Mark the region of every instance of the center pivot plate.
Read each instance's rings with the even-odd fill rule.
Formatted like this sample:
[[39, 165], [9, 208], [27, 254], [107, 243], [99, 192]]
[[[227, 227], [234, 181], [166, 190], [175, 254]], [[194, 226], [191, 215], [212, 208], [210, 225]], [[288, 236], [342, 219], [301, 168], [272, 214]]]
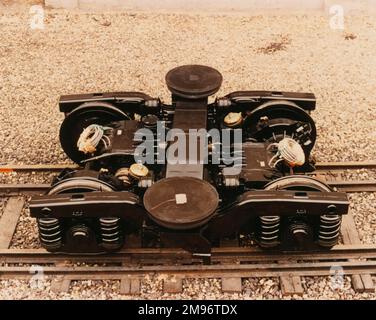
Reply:
[[[204, 166], [202, 160], [203, 155], [199, 155], [200, 159], [185, 159], [184, 163], [167, 163], [166, 178], [161, 180], [149, 188], [144, 195], [144, 205], [149, 214], [150, 218], [162, 226], [172, 229], [191, 229], [202, 225], [210, 219], [218, 206], [219, 198], [216, 189], [208, 182], [204, 180]], [[166, 76], [166, 82], [169, 89], [172, 93], [175, 104], [173, 127], [184, 131], [186, 139], [190, 139], [188, 133], [190, 129], [207, 129], [207, 97], [218, 91], [222, 82], [222, 75], [216, 70], [210, 67], [197, 65], [186, 65], [170, 70]]]
[[150, 218], [162, 226], [172, 229], [191, 229], [205, 224], [211, 217], [218, 205], [219, 197], [215, 188], [206, 181], [190, 177], [173, 177], [161, 180], [148, 188], [144, 196], [144, 204], [145, 208], [149, 213]]
[[217, 92], [222, 84], [222, 76], [220, 72], [213, 68], [207, 66], [197, 65], [184, 65], [170, 70], [166, 75], [166, 83], [168, 88], [174, 95], [188, 99], [198, 99], [205, 98]]

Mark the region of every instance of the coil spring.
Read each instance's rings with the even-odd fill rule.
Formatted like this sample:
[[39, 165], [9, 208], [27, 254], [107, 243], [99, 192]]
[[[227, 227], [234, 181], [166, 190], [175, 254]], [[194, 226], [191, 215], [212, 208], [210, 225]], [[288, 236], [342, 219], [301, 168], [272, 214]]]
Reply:
[[260, 239], [259, 237], [260, 242], [260, 246], [265, 247], [270, 247], [277, 246], [279, 243], [280, 227], [280, 217], [278, 216], [260, 216]]
[[120, 218], [112, 217], [103, 217], [99, 219], [101, 232], [102, 245], [107, 249], [112, 250], [110, 249], [115, 249], [122, 245], [122, 234], [120, 222]]
[[331, 247], [337, 244], [340, 232], [342, 217], [339, 215], [321, 215], [320, 217], [320, 221], [319, 234], [318, 239], [319, 245], [326, 247]]
[[62, 235], [61, 226], [59, 220], [55, 218], [39, 218], [38, 221], [38, 226], [40, 238], [40, 240], [43, 246], [51, 250], [52, 249], [57, 249], [61, 247], [62, 243]]

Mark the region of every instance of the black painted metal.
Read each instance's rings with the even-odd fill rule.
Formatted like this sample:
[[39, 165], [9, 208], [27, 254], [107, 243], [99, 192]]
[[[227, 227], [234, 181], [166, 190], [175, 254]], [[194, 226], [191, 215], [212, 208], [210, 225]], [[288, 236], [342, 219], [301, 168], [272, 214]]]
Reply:
[[[320, 226], [320, 217], [340, 216], [347, 213], [349, 205], [346, 194], [333, 191], [330, 187], [304, 175], [313, 172], [315, 168], [310, 153], [316, 141], [316, 126], [309, 114], [316, 106], [315, 96], [310, 93], [255, 91], [235, 91], [208, 104], [208, 97], [218, 91], [222, 82], [222, 75], [216, 70], [207, 66], [189, 65], [175, 68], [166, 74], [166, 85], [172, 93], [172, 104], [168, 105], [143, 93], [133, 92], [103, 93], [62, 96], [59, 104], [66, 117], [59, 132], [63, 149], [72, 160], [85, 166], [85, 169], [69, 169], [62, 172], [54, 182], [49, 195], [32, 198], [30, 206], [32, 216], [41, 219], [58, 219], [53, 221], [42, 220], [42, 225], [56, 226], [56, 220], [63, 235], [61, 246], [53, 251], [99, 253], [115, 248], [125, 236], [135, 233], [140, 236], [144, 247], [179, 247], [195, 252], [206, 254], [224, 238], [251, 238], [259, 240], [261, 220], [264, 239], [268, 237], [268, 227], [278, 234], [277, 241], [259, 243], [274, 245], [283, 244], [292, 250], [303, 238], [315, 246], [320, 235], [325, 237], [325, 226]], [[187, 163], [189, 148], [182, 162], [168, 163], [173, 157], [169, 154], [175, 140], [164, 144], [163, 135], [157, 129], [159, 121], [163, 121], [163, 127], [167, 134], [173, 129], [179, 129], [181, 136], [187, 140], [189, 129], [225, 129], [234, 137], [234, 129], [242, 129], [242, 149], [235, 154], [235, 145], [230, 143], [228, 156], [235, 155], [241, 160], [240, 170], [236, 171], [221, 158], [220, 163], [213, 163], [213, 150], [223, 147], [223, 139], [217, 146], [207, 144], [208, 159], [199, 150], [196, 162]], [[105, 145], [86, 155], [77, 149], [77, 139], [85, 128], [93, 123], [110, 128]], [[295, 140], [305, 152], [305, 164], [293, 167], [278, 154], [278, 143], [286, 138]], [[134, 162], [133, 155], [138, 145], [146, 140], [153, 147], [155, 162], [131, 169]], [[144, 141], [136, 133], [138, 129], [149, 129]], [[162, 155], [167, 155], [167, 164], [159, 160]], [[282, 187], [272, 188], [273, 183], [280, 183]], [[104, 238], [105, 246], [100, 242], [101, 234]]]

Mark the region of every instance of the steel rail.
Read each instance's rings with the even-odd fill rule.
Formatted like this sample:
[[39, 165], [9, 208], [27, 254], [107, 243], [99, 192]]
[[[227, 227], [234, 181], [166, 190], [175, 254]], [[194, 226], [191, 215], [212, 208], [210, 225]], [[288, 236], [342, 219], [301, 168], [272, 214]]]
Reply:
[[[74, 263], [80, 262], [91, 263], [122, 263], [125, 261], [150, 261], [149, 263], [159, 264], [158, 259], [164, 259], [173, 261], [177, 261], [183, 259], [187, 260], [190, 259], [200, 261], [200, 256], [180, 249], [128, 248], [111, 254], [101, 255], [72, 255], [53, 253], [48, 252], [43, 249], [4, 249], [0, 250], [0, 263], [11, 263], [15, 264], [24, 263], [58, 263], [64, 261]], [[333, 261], [353, 259], [376, 259], [376, 246], [359, 244], [360, 245], [338, 245], [330, 250], [312, 250], [308, 252], [290, 251], [266, 251], [256, 247], [225, 247], [212, 249], [211, 260], [214, 262], [221, 262], [234, 260], [239, 261], [255, 262], [278, 261], [318, 261], [322, 260], [327, 261]]]
[[368, 180], [350, 181], [352, 180], [346, 181], [333, 181], [327, 180], [329, 181], [325, 181], [332, 187], [336, 188], [340, 191], [351, 193], [362, 192], [376, 192], [376, 180]]
[[[75, 164], [68, 163], [66, 164], [14, 164], [0, 165], [0, 173], [4, 173], [16, 171], [58, 171], [62, 170], [66, 168], [75, 169], [81, 168]], [[320, 171], [343, 170], [350, 169], [348, 170], [357, 169], [376, 169], [376, 161], [369, 160], [371, 161], [363, 161], [355, 162], [357, 161], [345, 162], [317, 162], [315, 166]]]
[[[5, 196], [10, 196], [22, 194], [28, 195], [29, 194], [40, 194], [45, 192], [50, 189], [50, 184], [0, 184], [0, 195]], [[376, 180], [370, 180], [348, 181], [331, 181], [329, 180], [325, 182], [331, 186], [337, 188], [338, 191], [346, 192], [350, 193], [363, 192], [376, 192]]]
[[52, 186], [49, 184], [0, 184], [0, 195], [5, 196], [13, 196], [21, 194], [30, 195], [36, 194], [40, 194], [45, 192]]
[[316, 162], [315, 166], [317, 170], [327, 171], [336, 170], [344, 170], [349, 169], [347, 170], [362, 169], [376, 169], [376, 161], [370, 160], [368, 161], [360, 161], [338, 162]]
[[22, 165], [16, 164], [13, 165], [11, 164], [7, 165], [0, 165], [0, 173], [6, 173], [18, 171], [27, 171], [25, 172], [34, 171], [60, 171], [66, 168], [73, 169], [79, 169], [80, 167], [75, 164], [20, 164]]
[[[74, 279], [78, 277], [88, 279], [94, 278], [101, 279], [117, 279], [127, 276], [145, 276], [149, 274], [167, 275], [181, 277], [210, 278], [237, 277], [270, 277], [293, 276], [327, 276], [334, 273], [338, 270], [344, 275], [361, 274], [376, 274], [376, 261], [351, 261], [335, 262], [293, 263], [284, 264], [280, 263], [230, 264], [220, 264], [204, 265], [200, 264], [186, 265], [165, 265], [149, 266], [151, 265], [127, 266], [128, 265], [101, 267], [97, 266], [91, 267], [87, 266], [83, 267], [69, 266], [43, 266], [43, 275], [50, 276], [63, 276], [66, 278]], [[0, 268], [0, 278], [30, 278], [33, 274], [30, 267], [20, 266], [4, 266]]]

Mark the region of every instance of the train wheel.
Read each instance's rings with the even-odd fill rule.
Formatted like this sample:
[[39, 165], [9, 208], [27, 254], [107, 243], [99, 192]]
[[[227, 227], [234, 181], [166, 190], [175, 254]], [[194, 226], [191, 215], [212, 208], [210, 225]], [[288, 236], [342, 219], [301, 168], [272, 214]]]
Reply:
[[60, 130], [60, 139], [61, 145], [64, 151], [70, 159], [79, 164], [83, 160], [87, 159], [90, 155], [79, 151], [77, 146], [77, 142], [83, 130], [91, 124], [106, 125], [114, 121], [129, 119], [131, 116], [108, 103], [100, 102], [89, 102], [83, 104], [75, 109], [67, 115], [62, 124]]
[[[98, 243], [105, 251], [112, 251], [120, 248], [123, 244], [123, 235], [121, 223], [121, 219], [117, 217], [107, 217], [93, 218], [88, 219], [82, 218], [61, 219], [55, 218], [39, 218], [38, 223], [40, 239], [44, 247], [51, 251], [58, 251], [64, 244], [65, 250], [72, 252], [98, 252]], [[64, 180], [54, 185], [48, 194], [53, 195], [68, 193], [99, 192], [109, 192], [114, 191], [113, 187], [106, 183], [97, 179], [88, 177], [72, 178]]]
[[49, 195], [53, 195], [67, 193], [76, 193], [100, 191], [110, 192], [115, 190], [112, 187], [112, 186], [102, 181], [95, 178], [83, 177], [71, 178], [64, 180], [54, 185], [48, 193]]
[[[303, 219], [293, 217], [288, 221], [283, 222], [281, 216], [261, 216], [259, 220], [259, 242], [262, 247], [273, 247], [282, 242], [293, 244], [297, 244], [299, 248], [313, 241], [313, 230], [312, 225]], [[324, 183], [311, 177], [305, 176], [288, 176], [270, 182], [265, 188], [267, 190], [280, 190], [303, 191], [332, 192], [331, 188]], [[341, 215], [331, 215], [325, 214], [320, 216], [317, 230], [318, 234], [317, 239], [319, 245], [325, 247], [332, 247], [337, 243], [340, 231], [341, 221]]]
[[316, 127], [314, 122], [310, 115], [303, 109], [294, 103], [293, 102], [280, 100], [282, 101], [270, 101], [258, 107], [248, 114], [244, 121], [244, 127], [248, 131], [248, 135], [252, 138], [258, 141], [263, 141], [278, 142], [287, 137], [292, 138], [300, 143], [307, 154], [312, 150], [316, 140]]

